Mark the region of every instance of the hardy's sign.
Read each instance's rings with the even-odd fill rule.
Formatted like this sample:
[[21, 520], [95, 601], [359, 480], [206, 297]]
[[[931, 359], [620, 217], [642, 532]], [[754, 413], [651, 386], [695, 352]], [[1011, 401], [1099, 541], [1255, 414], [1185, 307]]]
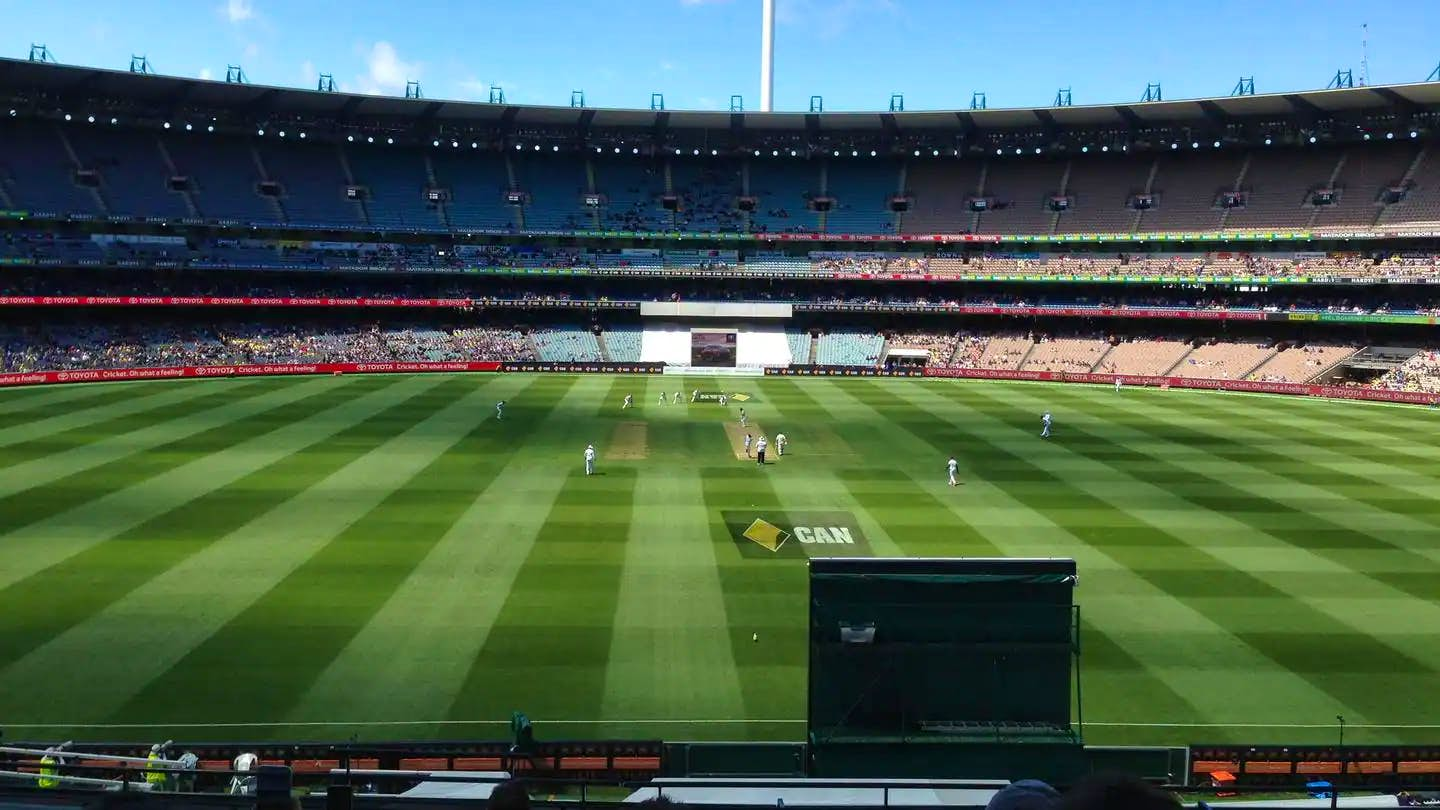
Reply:
[[743, 556], [769, 558], [778, 557], [801, 558], [812, 556], [870, 556], [870, 550], [865, 536], [851, 513], [840, 511], [813, 511], [793, 512], [767, 511], [728, 511], [723, 513], [727, 527]]

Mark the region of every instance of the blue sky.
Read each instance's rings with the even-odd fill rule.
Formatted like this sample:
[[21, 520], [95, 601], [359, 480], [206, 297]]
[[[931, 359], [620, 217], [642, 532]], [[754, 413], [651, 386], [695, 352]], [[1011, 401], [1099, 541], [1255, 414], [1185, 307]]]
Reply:
[[[318, 72], [330, 72], [344, 91], [401, 95], [407, 80], [418, 80], [429, 98], [486, 99], [491, 84], [502, 86], [509, 102], [568, 105], [572, 89], [584, 90], [589, 106], [648, 107], [651, 92], [662, 92], [669, 109], [728, 109], [730, 94], [742, 94], [747, 109], [758, 109], [759, 0], [547, 0], [450, 2], [374, 0], [0, 0], [0, 54], [24, 58], [31, 42], [47, 44], [59, 62], [125, 69], [132, 53], [148, 55], [157, 73], [223, 78], [228, 64], [240, 64], [253, 83], [314, 88]], [[1322, 87], [1338, 68], [1352, 68], [1360, 81], [1361, 24], [1369, 23], [1369, 72], [1371, 84], [1422, 81], [1440, 60], [1440, 1], [1382, 0], [1370, 4], [1327, 0], [1085, 1], [975, 0], [778, 0], [775, 109], [804, 110], [812, 93], [824, 96], [826, 110], [883, 109], [893, 92], [904, 93], [907, 110], [968, 107], [972, 91], [986, 92], [990, 107], [1048, 105], [1059, 87], [1071, 86], [1075, 104], [1137, 101], [1150, 81], [1161, 81], [1166, 98], [1226, 95], [1241, 75], [1253, 75], [1259, 93]]]

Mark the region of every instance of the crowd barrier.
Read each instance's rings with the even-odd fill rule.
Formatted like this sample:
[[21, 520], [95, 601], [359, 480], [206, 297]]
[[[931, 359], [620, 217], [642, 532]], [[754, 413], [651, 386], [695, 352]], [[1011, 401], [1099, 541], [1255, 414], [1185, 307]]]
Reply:
[[[664, 374], [664, 363], [568, 362], [426, 362], [271, 364], [197, 366], [24, 372], [0, 374], [0, 387], [72, 383], [297, 375], [403, 373], [512, 372]], [[1113, 384], [1118, 376], [1126, 385], [1249, 392], [1440, 406], [1440, 394], [1313, 384], [1150, 376], [959, 368], [892, 369], [845, 366], [792, 366], [764, 368], [765, 376], [888, 377], [924, 377]]]

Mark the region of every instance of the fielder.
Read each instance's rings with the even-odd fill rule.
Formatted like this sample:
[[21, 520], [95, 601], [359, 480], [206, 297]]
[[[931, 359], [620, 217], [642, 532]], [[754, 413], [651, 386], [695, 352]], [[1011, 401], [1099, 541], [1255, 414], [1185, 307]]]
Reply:
[[767, 444], [766, 438], [762, 435], [756, 440], [756, 452], [757, 464], [763, 466], [765, 463], [765, 456]]
[[719, 398], [719, 402], [724, 408], [728, 403], [728, 397], [722, 393]]
[[948, 466], [948, 485], [953, 487], [958, 485], [957, 475], [958, 467], [958, 463], [955, 457], [949, 457]]
[[775, 440], [777, 455], [777, 457], [783, 457], [784, 451], [787, 444], [787, 440], [785, 434], [781, 433], [778, 433]]
[[1052, 419], [1050, 411], [1046, 411], [1042, 417], [1042, 429], [1041, 438], [1049, 438], [1051, 434]]
[[594, 466], [596, 454], [593, 445], [588, 445], [584, 453], [585, 473], [588, 477], [594, 473]]
[[673, 399], [672, 400], [673, 404], [682, 404], [681, 393], [678, 389], [673, 395]]
[[694, 403], [698, 401], [699, 391], [697, 388], [692, 393], [691, 403]]
[[633, 399], [631, 394], [627, 394], [624, 398], [622, 406], [622, 410], [630, 408], [633, 406]]
[[739, 410], [739, 420], [741, 428], [747, 427], [747, 418], [745, 410], [742, 406]]
[[751, 457], [751, 451], [752, 437], [750, 433], [746, 433], [743, 441], [746, 458]]
[[1121, 391], [1122, 385], [1122, 377], [1117, 376], [1114, 382], [1115, 390], [1117, 393]]
[[663, 405], [667, 404], [667, 400], [665, 392], [662, 391], [659, 396], [658, 404]]
[[496, 417], [497, 421], [503, 420], [503, 410], [506, 402], [502, 400], [497, 402], [495, 407], [496, 409]]

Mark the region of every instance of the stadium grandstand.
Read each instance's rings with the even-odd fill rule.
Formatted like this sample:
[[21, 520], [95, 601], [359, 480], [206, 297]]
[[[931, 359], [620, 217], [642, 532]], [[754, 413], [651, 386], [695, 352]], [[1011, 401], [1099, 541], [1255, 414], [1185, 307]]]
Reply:
[[504, 799], [522, 779], [537, 803], [982, 807], [1032, 776], [1064, 787], [1194, 801], [1273, 793], [1278, 801], [1404, 800], [1440, 788], [1436, 728], [1437, 449], [1431, 410], [1440, 397], [1440, 82], [1133, 104], [928, 112], [689, 112], [461, 102], [296, 90], [0, 58], [0, 550], [0, 806], [60, 806], [53, 797], [121, 791], [147, 807], [213, 806], [414, 807]]

